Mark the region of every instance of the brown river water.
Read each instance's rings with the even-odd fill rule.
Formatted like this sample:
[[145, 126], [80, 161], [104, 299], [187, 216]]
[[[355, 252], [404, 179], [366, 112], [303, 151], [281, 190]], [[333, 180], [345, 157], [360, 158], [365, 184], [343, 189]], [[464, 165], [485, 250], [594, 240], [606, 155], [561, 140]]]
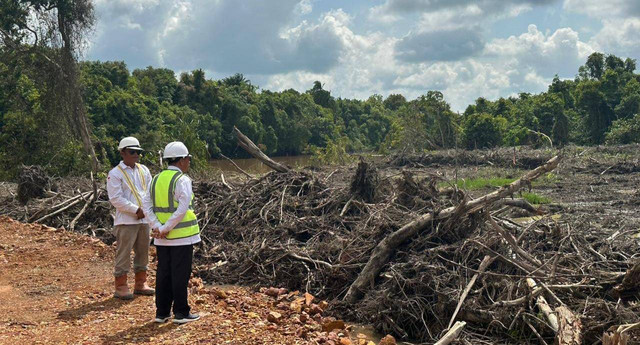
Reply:
[[[251, 174], [263, 174], [271, 171], [271, 169], [255, 158], [236, 158], [232, 160], [243, 170]], [[271, 157], [274, 161], [285, 164], [293, 168], [298, 168], [311, 165], [311, 155], [300, 155], [298, 156], [293, 156]], [[209, 161], [209, 165], [215, 170], [219, 170], [223, 173], [237, 173], [238, 171], [233, 165], [232, 163], [225, 159], [215, 159]]]

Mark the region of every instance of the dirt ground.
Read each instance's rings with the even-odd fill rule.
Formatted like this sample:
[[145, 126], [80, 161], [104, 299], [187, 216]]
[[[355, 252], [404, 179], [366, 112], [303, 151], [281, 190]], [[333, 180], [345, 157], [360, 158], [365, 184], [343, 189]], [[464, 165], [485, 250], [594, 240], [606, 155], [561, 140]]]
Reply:
[[[195, 311], [201, 313], [202, 319], [197, 322], [179, 326], [169, 323], [160, 325], [152, 322], [155, 310], [152, 297], [137, 297], [131, 301], [123, 301], [112, 298], [112, 269], [113, 249], [94, 238], [40, 225], [23, 224], [6, 217], [0, 217], [0, 319], [0, 344], [213, 344], [318, 344], [318, 336], [326, 343], [333, 337], [339, 345], [340, 334], [347, 335], [349, 331], [341, 330], [330, 333], [320, 331], [320, 323], [307, 322], [307, 326], [301, 325], [299, 315], [289, 310], [278, 309], [277, 304], [288, 298], [298, 298], [296, 292], [274, 298], [264, 294], [237, 287], [205, 287], [197, 280], [192, 280], [190, 303]], [[282, 317], [274, 323], [268, 320], [269, 314], [278, 311]]]

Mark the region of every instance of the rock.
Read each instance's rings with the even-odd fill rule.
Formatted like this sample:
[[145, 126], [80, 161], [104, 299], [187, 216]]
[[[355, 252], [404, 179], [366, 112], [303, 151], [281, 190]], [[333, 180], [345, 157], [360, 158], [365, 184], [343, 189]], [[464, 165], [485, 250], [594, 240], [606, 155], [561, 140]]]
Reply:
[[345, 325], [344, 321], [340, 320], [332, 320], [334, 321], [330, 321], [323, 323], [322, 328], [322, 330], [326, 332], [330, 332], [334, 330], [340, 330], [345, 329]]
[[300, 322], [305, 323], [309, 320], [309, 315], [305, 313], [301, 313], [299, 318]]
[[290, 309], [295, 312], [298, 313], [299, 313], [302, 311], [302, 307], [305, 300], [303, 299], [305, 298], [299, 298], [290, 303]]
[[397, 344], [395, 339], [394, 337], [390, 335], [385, 335], [387, 336], [383, 337], [379, 343], [379, 345], [395, 345]]
[[309, 310], [309, 314], [313, 315], [318, 314], [322, 314], [323, 310], [323, 309], [318, 306], [319, 305], [313, 304]]
[[351, 345], [352, 343], [350, 339], [345, 337], [340, 339], [340, 344], [343, 345]]
[[265, 291], [265, 294], [272, 297], [277, 297], [279, 294], [280, 296], [280, 290], [279, 288], [271, 287]]
[[304, 294], [305, 300], [305, 304], [309, 307], [314, 299], [314, 296], [308, 293], [306, 293]]
[[267, 319], [268, 321], [273, 323], [277, 323], [281, 320], [282, 316], [283, 315], [277, 312], [273, 311], [268, 314]]
[[214, 291], [213, 289], [213, 294], [217, 297], [221, 299], [225, 299], [229, 297], [228, 296], [226, 292], [222, 290], [216, 289]]

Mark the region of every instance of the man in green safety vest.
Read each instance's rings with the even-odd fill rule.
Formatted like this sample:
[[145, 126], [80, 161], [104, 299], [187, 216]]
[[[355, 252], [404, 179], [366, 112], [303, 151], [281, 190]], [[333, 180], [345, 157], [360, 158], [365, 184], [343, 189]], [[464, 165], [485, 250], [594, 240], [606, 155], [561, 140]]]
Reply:
[[199, 227], [193, 207], [193, 199], [192, 180], [184, 174], [189, 171], [191, 156], [183, 142], [171, 142], [164, 148], [163, 157], [168, 163], [169, 167], [154, 177], [152, 181], [150, 191], [144, 201], [144, 211], [152, 228], [152, 234], [157, 251], [158, 264], [156, 279], [156, 313], [155, 322], [162, 323], [169, 321], [171, 309], [173, 305], [174, 323], [181, 324], [197, 320], [201, 316], [191, 313], [188, 303], [188, 283], [192, 269], [193, 245], [201, 241]]
[[109, 172], [107, 179], [107, 189], [110, 203], [115, 207], [116, 211], [114, 222], [114, 231], [116, 239], [116, 253], [114, 274], [115, 278], [115, 298], [128, 300], [133, 298], [127, 284], [127, 275], [130, 269], [131, 261], [130, 257], [132, 249], [134, 252], [134, 266], [135, 278], [134, 293], [141, 295], [154, 295], [154, 290], [147, 285], [147, 272], [149, 257], [149, 247], [150, 229], [143, 211], [143, 199], [148, 192], [151, 181], [151, 174], [147, 167], [137, 162], [143, 150], [140, 146], [139, 141], [133, 137], [125, 137], [120, 141], [118, 149], [122, 158], [121, 162]]

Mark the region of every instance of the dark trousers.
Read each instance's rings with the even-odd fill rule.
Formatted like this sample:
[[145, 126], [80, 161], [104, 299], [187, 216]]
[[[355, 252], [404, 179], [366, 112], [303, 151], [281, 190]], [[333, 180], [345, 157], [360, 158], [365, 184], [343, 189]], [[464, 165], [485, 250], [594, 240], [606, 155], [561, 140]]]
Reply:
[[187, 298], [188, 294], [188, 283], [191, 273], [192, 267], [193, 245], [187, 245], [183, 246], [157, 246], [157, 252], [158, 264], [156, 278], [156, 315], [161, 316], [166, 316], [170, 315], [171, 308], [173, 303], [173, 314], [188, 315], [190, 311]]

